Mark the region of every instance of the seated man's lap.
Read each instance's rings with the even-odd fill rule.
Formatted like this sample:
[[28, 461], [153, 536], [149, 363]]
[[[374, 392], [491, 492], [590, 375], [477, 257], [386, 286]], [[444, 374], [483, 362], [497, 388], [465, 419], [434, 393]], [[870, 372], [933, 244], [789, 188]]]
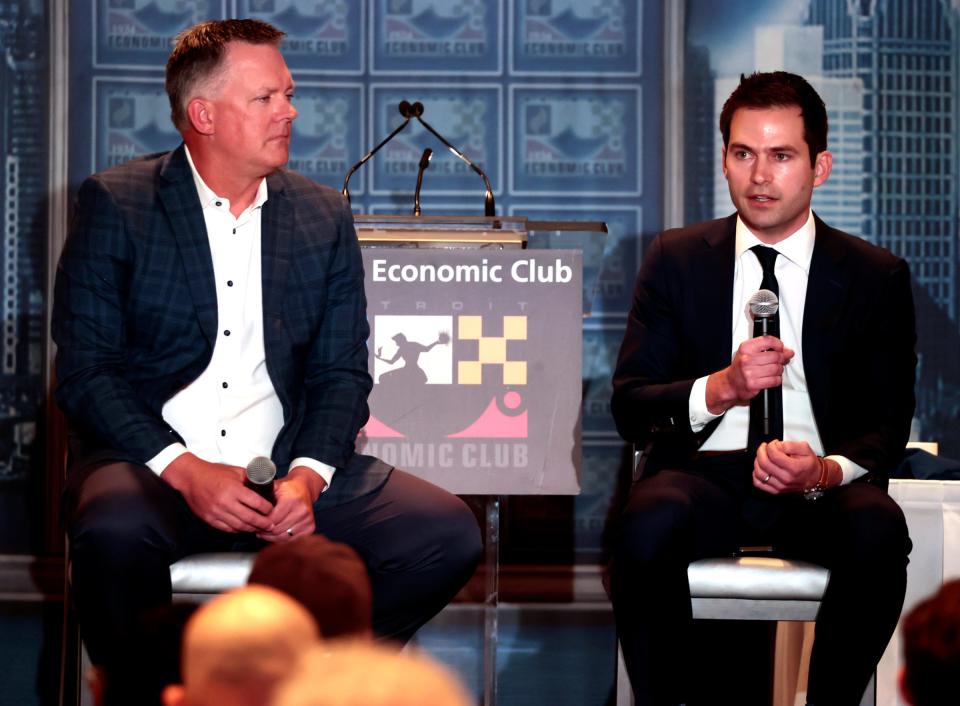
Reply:
[[654, 475], [636, 482], [620, 520], [616, 552], [619, 561], [648, 563], [670, 557], [671, 563], [681, 559], [685, 564], [702, 557], [730, 555], [740, 546], [746, 531], [741, 520], [740, 506], [743, 500], [737, 491], [718, 478], [712, 478], [705, 474], [684, 471], [662, 470]]
[[777, 545], [787, 554], [834, 569], [843, 567], [885, 564], [895, 567], [905, 566], [907, 557], [912, 547], [903, 513], [896, 503], [883, 489], [868, 483], [857, 482], [830, 489], [818, 500], [800, 500], [788, 506], [775, 529]]

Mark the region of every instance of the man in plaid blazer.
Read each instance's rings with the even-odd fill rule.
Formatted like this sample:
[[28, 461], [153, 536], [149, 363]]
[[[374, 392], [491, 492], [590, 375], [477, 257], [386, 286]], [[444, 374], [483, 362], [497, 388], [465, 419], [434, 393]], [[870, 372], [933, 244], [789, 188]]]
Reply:
[[[123, 631], [139, 613], [170, 600], [169, 564], [190, 553], [237, 547], [254, 540], [279, 543], [313, 531], [353, 546], [368, 564], [374, 596], [374, 630], [403, 641], [449, 601], [470, 576], [480, 554], [479, 530], [471, 512], [458, 498], [377, 460], [354, 453], [354, 439], [368, 417], [367, 326], [361, 260], [349, 206], [339, 194], [285, 169], [294, 118], [292, 79], [278, 48], [283, 33], [257, 20], [229, 20], [203, 23], [181, 34], [166, 67], [173, 119], [185, 142], [173, 152], [150, 156], [90, 177], [80, 187], [73, 226], [57, 271], [52, 334], [57, 344], [57, 399], [71, 423], [71, 461], [64, 500], [76, 602], [92, 661], [108, 666], [123, 647]], [[271, 457], [279, 470], [275, 506], [244, 485], [244, 465], [257, 455]]]

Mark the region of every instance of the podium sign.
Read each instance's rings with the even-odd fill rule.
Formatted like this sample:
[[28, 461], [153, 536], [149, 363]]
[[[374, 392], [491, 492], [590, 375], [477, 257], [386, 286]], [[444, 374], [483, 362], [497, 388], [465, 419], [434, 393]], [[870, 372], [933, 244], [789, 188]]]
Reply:
[[367, 310], [371, 328], [369, 368], [375, 382], [370, 398], [371, 418], [358, 437], [357, 448], [457, 494], [574, 494], [579, 492], [580, 449], [582, 256], [579, 250], [544, 250], [369, 248], [362, 250], [366, 277]]

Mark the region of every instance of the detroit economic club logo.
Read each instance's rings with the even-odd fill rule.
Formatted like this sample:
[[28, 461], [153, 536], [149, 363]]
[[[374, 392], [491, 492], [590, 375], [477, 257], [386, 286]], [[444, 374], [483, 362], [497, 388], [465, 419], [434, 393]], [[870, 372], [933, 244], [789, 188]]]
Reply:
[[425, 465], [435, 467], [500, 467], [525, 466], [527, 457], [526, 444], [518, 444], [528, 437], [528, 412], [524, 393], [528, 380], [526, 353], [527, 315], [374, 315], [371, 342], [375, 388], [371, 396], [371, 417], [361, 434], [367, 450], [397, 465]]

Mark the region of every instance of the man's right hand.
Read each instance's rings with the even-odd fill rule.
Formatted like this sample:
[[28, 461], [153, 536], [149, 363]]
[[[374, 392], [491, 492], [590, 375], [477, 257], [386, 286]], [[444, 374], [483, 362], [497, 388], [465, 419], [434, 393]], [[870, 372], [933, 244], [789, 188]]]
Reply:
[[784, 367], [795, 355], [794, 351], [784, 346], [781, 340], [772, 336], [762, 336], [745, 341], [739, 346], [729, 367], [708, 376], [706, 388], [706, 401], [708, 410], [713, 414], [721, 414], [734, 406], [745, 405], [762, 390], [781, 385]]
[[244, 485], [245, 471], [242, 467], [207, 462], [188, 452], [180, 455], [163, 470], [160, 477], [181, 493], [194, 513], [214, 528], [228, 532], [268, 532], [273, 524], [266, 517], [274, 508], [269, 502]]

